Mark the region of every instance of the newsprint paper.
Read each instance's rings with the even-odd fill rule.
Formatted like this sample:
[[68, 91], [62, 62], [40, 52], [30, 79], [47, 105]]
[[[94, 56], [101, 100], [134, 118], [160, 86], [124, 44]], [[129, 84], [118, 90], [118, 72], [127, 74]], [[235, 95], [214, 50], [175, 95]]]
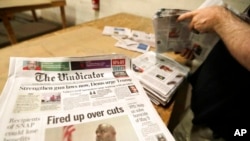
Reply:
[[108, 55], [104, 55], [81, 57], [76, 57], [34, 58], [10, 57], [10, 63], [8, 79], [1, 95], [0, 104], [0, 141], [82, 141], [86, 140], [91, 141], [99, 141], [102, 135], [106, 133], [110, 133], [110, 138], [116, 138], [116, 141], [158, 141], [162, 139], [166, 141], [174, 141], [173, 137], [160, 117], [153, 106], [140, 83], [136, 78], [131, 70], [131, 61], [128, 57], [118, 54], [112, 54]]
[[188, 12], [187, 10], [179, 9], [170, 9], [162, 8], [156, 12], [153, 18], [153, 25], [155, 33], [156, 47], [156, 52], [158, 53], [162, 53], [172, 51], [176, 53], [182, 53], [186, 51], [191, 51], [195, 58], [194, 59], [201, 64], [206, 58], [212, 49], [220, 39], [219, 36], [215, 33], [199, 33], [195, 29], [191, 30], [187, 27], [191, 21], [187, 20], [181, 22], [177, 22], [177, 20], [178, 16], [186, 12]]
[[165, 105], [169, 103], [177, 89], [186, 78], [190, 69], [187, 67], [179, 63], [165, 55], [165, 56], [156, 53], [152, 51], [150, 51], [132, 59], [133, 66], [133, 70], [136, 74], [136, 76], [139, 80], [143, 86], [151, 100], [153, 102], [158, 105], [160, 104], [165, 106]]

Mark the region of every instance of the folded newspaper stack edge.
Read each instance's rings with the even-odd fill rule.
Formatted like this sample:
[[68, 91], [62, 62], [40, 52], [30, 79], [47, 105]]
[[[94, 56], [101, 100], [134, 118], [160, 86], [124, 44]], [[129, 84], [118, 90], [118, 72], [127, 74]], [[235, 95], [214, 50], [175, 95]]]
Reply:
[[151, 51], [146, 53], [145, 53], [133, 59], [132, 58], [133, 69], [136, 74], [136, 76], [142, 84], [148, 95], [155, 104], [159, 104], [166, 105], [171, 99], [173, 95], [179, 86], [183, 81], [187, 75], [190, 69], [187, 67], [180, 64], [174, 60], [166, 56]]

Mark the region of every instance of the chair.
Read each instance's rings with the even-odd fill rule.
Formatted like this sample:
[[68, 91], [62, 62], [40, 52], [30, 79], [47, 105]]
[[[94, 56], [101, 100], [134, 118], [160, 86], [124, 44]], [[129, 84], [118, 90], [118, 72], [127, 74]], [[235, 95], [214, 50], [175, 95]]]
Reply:
[[[31, 10], [35, 21], [37, 21], [37, 16], [35, 10], [38, 9], [55, 7], [59, 7], [60, 9], [61, 16], [62, 20], [62, 27], [65, 28], [66, 28], [66, 20], [65, 11], [64, 7], [66, 6], [66, 1], [64, 0], [44, 0], [47, 2], [34, 4], [20, 5], [13, 5], [13, 1], [11, 4], [11, 0], [7, 0], [9, 1], [4, 1], [6, 3], [2, 4], [4, 2], [2, 1], [0, 1], [2, 6], [3, 5], [6, 7], [1, 6], [0, 9], [0, 20], [1, 18], [5, 27], [11, 44], [13, 44], [17, 43], [16, 37], [10, 22], [10, 17], [14, 14], [20, 12]], [[10, 2], [9, 4], [8, 6], [8, 2]]]

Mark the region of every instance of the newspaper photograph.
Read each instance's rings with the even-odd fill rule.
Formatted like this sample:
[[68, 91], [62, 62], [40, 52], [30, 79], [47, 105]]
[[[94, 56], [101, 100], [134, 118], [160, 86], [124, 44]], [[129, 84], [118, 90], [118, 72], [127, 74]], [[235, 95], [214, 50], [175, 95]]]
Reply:
[[147, 93], [151, 99], [155, 104], [159, 104], [166, 105], [171, 99], [174, 93], [178, 87], [183, 81], [186, 77], [190, 69], [187, 67], [182, 65], [170, 58], [169, 57], [158, 54], [152, 51], [150, 51], [132, 59], [133, 69], [136, 74], [136, 76], [144, 87]]
[[104, 139], [103, 134], [106, 133], [110, 134], [109, 139], [111, 141], [117, 140], [122, 141], [132, 140], [133, 141], [158, 141], [162, 139], [169, 141], [175, 140], [162, 120], [155, 109], [145, 91], [133, 72], [132, 69], [131, 59], [121, 54], [106, 55], [79, 57], [57, 57], [45, 58], [11, 57], [10, 61], [8, 79], [2, 92], [0, 99], [0, 140], [5, 141], [50, 141], [54, 140], [61, 141], [74, 141], [91, 140], [100, 141]]

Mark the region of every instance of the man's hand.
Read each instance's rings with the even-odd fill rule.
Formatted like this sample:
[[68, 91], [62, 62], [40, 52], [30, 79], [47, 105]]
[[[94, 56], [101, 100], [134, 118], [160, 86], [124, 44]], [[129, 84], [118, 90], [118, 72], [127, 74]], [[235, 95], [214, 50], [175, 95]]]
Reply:
[[178, 17], [177, 21], [187, 20], [191, 20], [190, 25], [189, 23], [189, 28], [200, 32], [201, 33], [214, 31], [218, 34], [225, 44], [227, 48], [233, 57], [244, 67], [250, 71], [250, 46], [249, 48], [250, 42], [249, 38], [250, 32], [250, 24], [244, 21], [227, 9], [221, 6], [212, 6], [205, 8], [196, 10], [189, 12], [183, 14]]
[[226, 11], [227, 11], [226, 8], [219, 6], [211, 6], [213, 7], [209, 7], [201, 9], [196, 10], [189, 12], [183, 14], [178, 17], [177, 21], [181, 21], [191, 19], [189, 26], [190, 29], [195, 30], [201, 33], [210, 32], [214, 31], [214, 29], [220, 22], [218, 21], [226, 17], [221, 18], [221, 16], [226, 16], [228, 15]]

